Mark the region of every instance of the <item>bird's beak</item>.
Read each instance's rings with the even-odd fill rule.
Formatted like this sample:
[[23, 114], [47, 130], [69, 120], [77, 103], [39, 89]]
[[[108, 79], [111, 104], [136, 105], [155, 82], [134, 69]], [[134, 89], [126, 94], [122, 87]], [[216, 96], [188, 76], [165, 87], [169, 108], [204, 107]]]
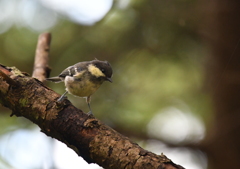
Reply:
[[106, 81], [108, 81], [112, 83], [113, 82], [111, 78], [106, 78]]

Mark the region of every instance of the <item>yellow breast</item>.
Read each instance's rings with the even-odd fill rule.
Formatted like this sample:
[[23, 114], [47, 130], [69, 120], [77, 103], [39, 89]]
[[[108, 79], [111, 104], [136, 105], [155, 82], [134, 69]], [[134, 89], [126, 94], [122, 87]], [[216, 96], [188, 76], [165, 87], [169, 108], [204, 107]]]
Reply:
[[[102, 84], [95, 84], [87, 79], [79, 81], [75, 81], [74, 82], [73, 77], [65, 77], [69, 79], [66, 80], [65, 78], [65, 82], [66, 90], [70, 93], [76, 96], [83, 97], [91, 96], [101, 85]], [[66, 82], [67, 80], [67, 84]]]

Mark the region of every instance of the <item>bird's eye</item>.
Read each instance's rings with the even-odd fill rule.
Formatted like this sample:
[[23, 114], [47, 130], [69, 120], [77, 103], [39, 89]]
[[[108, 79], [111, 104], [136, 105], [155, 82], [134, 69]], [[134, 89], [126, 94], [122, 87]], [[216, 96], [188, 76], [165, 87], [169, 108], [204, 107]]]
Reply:
[[105, 73], [105, 69], [101, 69], [102, 72]]

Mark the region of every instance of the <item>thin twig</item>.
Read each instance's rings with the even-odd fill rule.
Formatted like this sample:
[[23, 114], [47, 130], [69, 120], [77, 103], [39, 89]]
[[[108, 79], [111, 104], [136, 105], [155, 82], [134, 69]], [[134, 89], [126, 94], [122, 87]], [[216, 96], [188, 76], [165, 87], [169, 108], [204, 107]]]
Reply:
[[51, 34], [49, 33], [44, 33], [40, 35], [38, 39], [38, 42], [35, 55], [35, 59], [34, 64], [33, 73], [32, 77], [36, 78], [40, 81], [43, 82], [48, 75], [49, 75], [50, 69], [48, 65], [48, 61], [50, 48], [51, 38]]

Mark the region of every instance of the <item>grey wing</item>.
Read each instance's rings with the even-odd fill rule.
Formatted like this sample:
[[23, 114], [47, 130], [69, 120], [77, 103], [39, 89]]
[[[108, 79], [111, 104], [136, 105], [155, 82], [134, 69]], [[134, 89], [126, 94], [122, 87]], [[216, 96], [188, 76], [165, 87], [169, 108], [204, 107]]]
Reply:
[[84, 70], [84, 69], [87, 65], [87, 62], [80, 62], [76, 64], [65, 69], [59, 76], [61, 78], [65, 78], [67, 76], [73, 76], [78, 73], [79, 73]]
[[73, 76], [75, 71], [74, 67], [72, 66], [71, 66], [67, 68], [63, 71], [61, 73], [59, 76], [48, 78], [45, 80], [51, 81], [57, 83], [64, 81], [65, 77], [68, 76]]
[[64, 78], [67, 76], [72, 76], [76, 73], [75, 72], [74, 66], [71, 66], [67, 68], [60, 73], [59, 77]]

